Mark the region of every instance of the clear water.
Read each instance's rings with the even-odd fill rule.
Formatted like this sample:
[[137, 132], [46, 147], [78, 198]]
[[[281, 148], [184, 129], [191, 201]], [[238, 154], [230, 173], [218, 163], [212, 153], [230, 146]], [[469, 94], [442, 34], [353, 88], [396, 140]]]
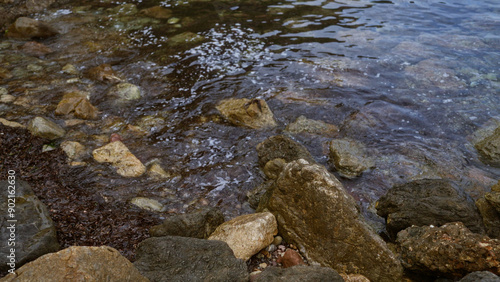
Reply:
[[[376, 167], [354, 180], [340, 179], [365, 210], [394, 184], [421, 178], [450, 178], [459, 182], [474, 197], [478, 197], [500, 178], [500, 170], [482, 164], [468, 137], [490, 119], [500, 114], [500, 2], [493, 0], [393, 1], [276, 1], [223, 1], [125, 1], [137, 5], [139, 10], [157, 5], [169, 8], [178, 20], [149, 18], [140, 14], [121, 15], [108, 10], [126, 2], [110, 1], [85, 1], [35, 16], [58, 27], [63, 34], [43, 42], [56, 51], [40, 60], [28, 59], [44, 67], [44, 72], [25, 73], [21, 69], [29, 63], [19, 59], [16, 72], [13, 63], [6, 68], [16, 75], [0, 84], [16, 97], [26, 95], [36, 101], [32, 107], [3, 109], [2, 116], [22, 122], [39, 113], [51, 116], [64, 91], [75, 89], [91, 91], [91, 102], [101, 110], [101, 120], [73, 130], [85, 134], [80, 141], [90, 147], [98, 145], [91, 135], [118, 132], [127, 124], [137, 125], [144, 116], [162, 117], [165, 121], [150, 128], [150, 135], [126, 138], [125, 142], [134, 154], [145, 163], [156, 158], [173, 177], [164, 181], [153, 181], [145, 177], [132, 180], [118, 177], [107, 167], [94, 163], [70, 176], [86, 185], [96, 187], [104, 196], [123, 201], [138, 196], [152, 197], [165, 204], [172, 213], [204, 204], [221, 207], [229, 218], [250, 211], [245, 202], [246, 192], [265, 181], [258, 167], [255, 146], [266, 138], [283, 132], [285, 126], [301, 115], [340, 126], [339, 137], [349, 137], [363, 142], [375, 160]], [[220, 118], [215, 107], [220, 100], [233, 97], [266, 99], [280, 126], [270, 130], [256, 130], [233, 126]], [[61, 73], [61, 67], [70, 63], [83, 73], [91, 67], [108, 62], [127, 81], [140, 86], [144, 97], [137, 102], [117, 106], [103, 95], [110, 84], [93, 81], [83, 76], [79, 82], [67, 83], [69, 76]], [[334, 171], [328, 161], [328, 142], [332, 138], [317, 135], [295, 134], [294, 138], [306, 146], [318, 161]], [[174, 46], [169, 43], [170, 38], [187, 31], [203, 36], [203, 41]], [[16, 59], [16, 41], [12, 41], [11, 46], [1, 50], [3, 63]], [[114, 125], [103, 129], [105, 123]]]

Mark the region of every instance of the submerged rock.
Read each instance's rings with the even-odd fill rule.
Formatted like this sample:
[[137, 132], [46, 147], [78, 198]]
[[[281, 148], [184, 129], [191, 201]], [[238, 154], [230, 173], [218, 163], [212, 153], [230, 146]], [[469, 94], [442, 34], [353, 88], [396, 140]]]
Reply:
[[152, 6], [154, 7], [147, 8], [140, 11], [140, 14], [142, 14], [149, 17], [160, 19], [168, 19], [172, 14], [172, 10], [165, 8], [161, 6]]
[[35, 41], [31, 41], [24, 44], [21, 49], [27, 54], [38, 57], [44, 56], [53, 52], [53, 50], [47, 46], [41, 43], [39, 43]]
[[316, 120], [308, 119], [304, 116], [299, 116], [296, 121], [288, 125], [285, 130], [291, 133], [308, 133], [312, 134], [328, 136], [333, 137], [338, 133], [338, 127], [332, 124], [324, 123], [326, 122]]
[[302, 145], [288, 137], [284, 135], [276, 135], [265, 140], [257, 145], [257, 149], [259, 160], [259, 165], [264, 168], [268, 162], [277, 159], [282, 159], [286, 162], [289, 162], [300, 159], [304, 159], [311, 163], [315, 163], [314, 159], [306, 148]]
[[171, 178], [171, 175], [164, 170], [159, 163], [152, 163], [147, 172], [149, 177], [156, 180], [167, 179]]
[[140, 243], [137, 248], [135, 265], [143, 275], [153, 282], [158, 281], [221, 281], [219, 282], [232, 281], [238, 282], [248, 281], [248, 274], [246, 265], [242, 260], [235, 258], [232, 251], [225, 242], [184, 237], [170, 236], [149, 238]]
[[387, 230], [392, 238], [395, 238], [397, 233], [402, 230], [413, 225], [419, 226], [428, 225], [440, 226], [450, 222], [461, 221], [472, 231], [478, 233], [484, 233], [484, 229], [481, 218], [473, 202], [467, 194], [458, 190], [454, 183], [448, 180], [436, 179], [425, 179], [394, 186], [384, 196], [379, 199], [376, 206], [378, 215], [386, 218]]
[[183, 32], [185, 33], [178, 34], [168, 39], [167, 44], [172, 47], [178, 47], [188, 45], [196, 44], [202, 42], [206, 38], [202, 36], [192, 32]]
[[9, 27], [7, 33], [6, 32], [7, 37], [12, 38], [20, 39], [41, 38], [45, 38], [53, 36], [59, 33], [52, 27], [44, 22], [29, 18], [25, 17], [20, 17]]
[[128, 83], [119, 83], [119, 84], [112, 86], [109, 90], [107, 94], [109, 96], [116, 97], [120, 99], [127, 100], [136, 100], [141, 98], [141, 93], [140, 89], [136, 85]]
[[121, 141], [116, 141], [108, 144], [93, 151], [93, 156], [96, 161], [100, 162], [104, 162], [111, 163], [113, 167], [117, 168], [117, 173], [125, 177], [137, 177], [142, 175], [147, 170], [140, 160], [135, 157]]
[[62, 99], [58, 104], [55, 112], [57, 116], [58, 115], [67, 115], [73, 113], [75, 117], [83, 119], [96, 119], [98, 114], [98, 110], [91, 104], [87, 97], [87, 93], [76, 92], [72, 92], [64, 95]]
[[222, 115], [225, 118], [234, 125], [249, 127], [255, 129], [273, 127], [277, 126], [273, 114], [264, 100], [260, 99], [255, 99], [251, 100], [244, 98], [242, 99], [229, 99], [221, 101], [216, 108]]
[[235, 218], [219, 226], [208, 239], [211, 240], [218, 240], [226, 242], [233, 251], [236, 257], [245, 261], [273, 242], [274, 238], [278, 231], [277, 228], [277, 224], [274, 215], [268, 212], [244, 215]]
[[134, 197], [130, 202], [134, 205], [142, 209], [143, 209], [155, 212], [162, 212], [166, 210], [166, 207], [162, 204], [156, 200], [144, 197]]
[[[0, 181], [0, 211], [2, 215], [1, 220], [2, 231], [0, 234], [0, 239], [5, 243], [4, 247], [0, 249], [1, 262], [0, 267], [0, 274], [4, 274], [11, 267], [7, 264], [11, 262], [9, 256], [11, 256], [10, 247], [15, 248], [15, 267], [19, 267], [41, 256], [51, 252], [55, 252], [59, 250], [59, 245], [56, 234], [56, 230], [48, 211], [44, 204], [38, 199], [27, 182], [17, 179], [14, 184], [15, 190], [9, 189], [12, 185], [7, 181]], [[15, 213], [10, 212], [8, 208], [15, 204]], [[12, 232], [15, 232], [15, 240], [10, 242]], [[6, 220], [18, 220], [15, 222], [9, 222]], [[8, 227], [14, 224], [14, 230]], [[9, 198], [12, 194], [16, 198]], [[14, 241], [15, 245], [9, 245]], [[13, 217], [8, 216], [12, 213]], [[9, 193], [13, 190], [13, 194]]]
[[258, 282], [276, 282], [281, 281], [294, 282], [311, 281], [334, 282], [343, 282], [344, 280], [336, 271], [332, 269], [327, 267], [313, 266], [294, 266], [296, 267], [286, 268], [286, 269], [275, 267], [268, 267], [262, 272], [254, 276], [251, 281]]
[[149, 231], [151, 236], [155, 237], [168, 236], [173, 236], [190, 237], [202, 239], [207, 239], [215, 230], [218, 226], [224, 222], [224, 217], [221, 211], [216, 208], [203, 208], [195, 212], [184, 214], [178, 214], [167, 217], [161, 225], [153, 226]]
[[28, 124], [28, 129], [33, 135], [51, 140], [57, 139], [62, 137], [67, 133], [64, 129], [57, 124], [43, 117], [34, 117]]
[[114, 71], [111, 65], [107, 64], [103, 64], [96, 67], [90, 68], [87, 73], [88, 77], [94, 80], [101, 81], [108, 81], [113, 83], [123, 81], [117, 75]]
[[86, 149], [85, 146], [78, 142], [74, 141], [63, 141], [60, 146], [61, 148], [66, 154], [70, 160], [78, 160], [82, 158], [86, 153]]
[[339, 174], [344, 177], [352, 179], [362, 174], [366, 170], [370, 168], [374, 165], [372, 160], [366, 154], [364, 145], [357, 141], [350, 139], [336, 139], [331, 141], [330, 146], [330, 155]]
[[403, 265], [407, 269], [424, 274], [431, 274], [453, 278], [459, 278], [470, 272], [487, 270], [497, 274], [500, 272], [500, 262], [497, 260], [500, 255], [500, 241], [496, 239], [491, 239], [486, 236], [473, 233], [460, 222], [449, 223], [440, 227], [425, 226], [419, 227], [410, 227], [398, 233], [397, 240]]
[[142, 276], [132, 263], [120, 254], [116, 249], [106, 246], [99, 247], [73, 246], [55, 253], [48, 254], [16, 270], [14, 274], [10, 274], [2, 279], [2, 281], [105, 281], [116, 281], [145, 282], [149, 280]]
[[373, 281], [401, 281], [402, 273], [402, 268], [398, 259], [388, 248], [385, 242], [369, 227], [360, 214], [355, 201], [345, 190], [340, 182], [322, 166], [310, 163], [301, 159], [286, 164], [283, 171], [270, 188], [270, 196], [259, 208], [264, 208], [275, 214], [279, 227], [279, 232], [287, 242], [293, 243], [308, 260], [334, 269], [341, 272], [362, 274]]

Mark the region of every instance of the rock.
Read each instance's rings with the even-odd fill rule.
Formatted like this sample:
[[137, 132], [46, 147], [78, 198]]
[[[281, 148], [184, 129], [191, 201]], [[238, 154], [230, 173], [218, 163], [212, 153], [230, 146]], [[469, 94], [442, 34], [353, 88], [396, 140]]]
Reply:
[[280, 235], [288, 242], [298, 246], [301, 253], [311, 262], [330, 267], [340, 272], [353, 273], [360, 273], [374, 281], [401, 281], [402, 273], [402, 268], [397, 258], [388, 248], [385, 242], [369, 227], [360, 214], [355, 200], [347, 193], [340, 182], [322, 166], [300, 159], [286, 164], [283, 171], [270, 188], [270, 196], [267, 201], [262, 201], [260, 205], [274, 214], [278, 222]]
[[70, 75], [79, 75], [79, 72], [75, 66], [71, 64], [67, 64], [62, 68], [62, 72], [63, 72]]
[[500, 282], [500, 277], [488, 271], [478, 271], [470, 273], [462, 278], [459, 282]]
[[0, 118], [0, 123], [4, 124], [3, 125], [11, 127], [25, 128], [27, 127], [19, 123], [7, 120], [3, 118]]
[[167, 179], [171, 178], [171, 175], [164, 170], [159, 163], [154, 163], [149, 167], [148, 172], [148, 176], [151, 178], [156, 180]]
[[141, 98], [141, 93], [139, 88], [135, 85], [128, 83], [119, 83], [119, 84], [112, 86], [109, 90], [107, 94], [107, 95], [119, 98], [119, 99], [128, 100], [136, 100]]
[[320, 121], [308, 119], [304, 116], [299, 116], [294, 123], [288, 124], [285, 130], [291, 133], [307, 133], [326, 136], [333, 137], [338, 134], [338, 128], [337, 126]]
[[156, 200], [148, 198], [142, 197], [136, 197], [131, 200], [131, 203], [142, 209], [143, 209], [155, 212], [162, 212], [166, 210], [166, 207], [162, 204]]
[[327, 267], [313, 266], [294, 266], [296, 267], [286, 268], [286, 269], [275, 267], [269, 267], [259, 274], [257, 276], [253, 281], [258, 282], [277, 282], [281, 281], [294, 282], [313, 281], [332, 282], [343, 282], [344, 280], [336, 271], [332, 269]]
[[500, 215], [493, 205], [491, 205], [484, 197], [479, 199], [475, 203], [481, 216], [485, 227], [486, 233], [490, 238], [494, 238], [499, 239], [500, 237]]
[[140, 243], [137, 248], [135, 265], [141, 273], [153, 282], [158, 281], [218, 281], [222, 282], [229, 281], [248, 281], [248, 274], [246, 264], [241, 260], [235, 258], [232, 251], [226, 243], [221, 241], [213, 241], [194, 238], [171, 236], [149, 238]]
[[[7, 263], [10, 263], [8, 256], [11, 256], [10, 248], [15, 248], [15, 267], [18, 268], [24, 264], [50, 252], [55, 252], [59, 250], [59, 244], [57, 240], [56, 231], [47, 209], [43, 203], [38, 199], [27, 182], [16, 178], [5, 178], [15, 183], [10, 185], [8, 181], [0, 181], [0, 204], [2, 233], [0, 231], [0, 238], [5, 245], [0, 249], [0, 274], [5, 274], [7, 270], [11, 268]], [[9, 216], [9, 203], [15, 206], [14, 218]], [[11, 236], [11, 230], [15, 230], [15, 241], [8, 241]], [[8, 229], [13, 223], [16, 229]], [[17, 222], [10, 222], [7, 220], [17, 220]], [[13, 243], [16, 245], [11, 246], [7, 243]], [[8, 198], [12, 195], [16, 198]], [[11, 189], [14, 184], [15, 190]], [[13, 194], [9, 192], [13, 190]], [[15, 203], [10, 201], [15, 200]]]
[[282, 159], [286, 161], [284, 162], [289, 162], [300, 159], [304, 159], [311, 163], [315, 162], [313, 158], [308, 151], [304, 146], [296, 142], [290, 138], [284, 135], [277, 135], [269, 138], [257, 145], [257, 149], [259, 160], [259, 166], [264, 167], [270, 161], [276, 159]]
[[33, 135], [51, 140], [57, 139], [62, 137], [67, 133], [64, 129], [57, 124], [43, 117], [34, 117], [28, 124], [28, 129], [31, 133]]
[[294, 250], [290, 249], [287, 249], [283, 255], [283, 256], [278, 258], [277, 262], [281, 264], [285, 268], [294, 267], [292, 266], [301, 265], [306, 265], [299, 253]]
[[334, 163], [335, 167], [340, 175], [347, 178], [351, 179], [356, 177], [362, 174], [366, 170], [370, 168], [374, 165], [372, 160], [366, 156], [365, 148], [364, 145], [357, 141], [350, 139], [344, 138], [346, 139], [335, 139], [331, 141], [330, 146], [330, 156]]
[[218, 240], [226, 242], [233, 251], [235, 256], [245, 261], [273, 242], [274, 238], [278, 231], [277, 228], [277, 224], [274, 215], [268, 212], [254, 214], [242, 215], [224, 223], [217, 228], [208, 239], [211, 240]]
[[116, 133], [113, 133], [110, 135], [109, 142], [123, 141], [123, 138], [121, 137], [122, 136]]
[[195, 212], [184, 214], [178, 214], [167, 217], [161, 225], [153, 226], [149, 231], [151, 236], [155, 237], [168, 236], [173, 236], [190, 237], [202, 239], [207, 239], [219, 225], [224, 222], [224, 217], [222, 213], [219, 209], [206, 207], [208, 208], [203, 208]]
[[267, 162], [264, 167], [263, 170], [266, 176], [270, 179], [274, 179], [278, 178], [279, 175], [283, 169], [286, 163], [285, 159], [277, 158]]
[[440, 179], [423, 179], [395, 186], [388, 191], [387, 194], [380, 198], [376, 205], [378, 215], [386, 218], [387, 230], [392, 238], [395, 238], [397, 233], [402, 230], [413, 225], [419, 226], [428, 225], [440, 226], [447, 223], [457, 221], [461, 221], [474, 232], [479, 233], [484, 233], [484, 229], [481, 218], [473, 201], [465, 193], [460, 191], [451, 181]]
[[147, 8], [140, 11], [140, 13], [146, 16], [159, 19], [168, 19], [172, 14], [172, 10], [165, 8], [161, 6], [152, 6], [154, 7]]
[[460, 222], [455, 222], [446, 224], [440, 227], [431, 227], [427, 226], [417, 227], [410, 227], [398, 233], [397, 240], [403, 265], [406, 269], [425, 274], [431, 274], [453, 278], [459, 278], [470, 272], [486, 270], [498, 274], [500, 270], [500, 263], [497, 259], [500, 255], [500, 241], [483, 235], [473, 233]]
[[496, 184], [491, 187], [491, 191], [496, 192], [500, 192], [500, 182], [499, 180]]
[[485, 137], [473, 145], [477, 150], [485, 163], [489, 164], [496, 167], [500, 167], [500, 126], [494, 130], [491, 135]]
[[273, 244], [276, 245], [276, 246], [281, 244], [283, 239], [282, 238], [281, 236], [275, 236], [274, 241], [273, 239]]
[[104, 162], [111, 163], [113, 167], [117, 168], [117, 173], [125, 177], [139, 177], [147, 170], [140, 160], [135, 157], [121, 141], [116, 141], [108, 144], [93, 151], [93, 156], [96, 161], [100, 162]]
[[55, 253], [48, 254], [16, 270], [14, 274], [10, 274], [2, 279], [2, 281], [88, 281], [131, 281], [129, 282], [141, 281], [146, 282], [148, 280], [140, 274], [133, 264], [120, 254], [116, 249], [106, 246], [97, 247], [73, 246]]
[[223, 117], [233, 124], [239, 126], [244, 126], [255, 129], [275, 127], [276, 125], [273, 114], [264, 100], [260, 99], [255, 99], [251, 100], [245, 98], [241, 99], [227, 99], [220, 102], [216, 107]]
[[192, 32], [183, 32], [185, 33], [178, 34], [168, 39], [167, 44], [171, 47], [183, 47], [186, 45], [193, 45], [201, 42], [206, 39], [204, 37]]
[[23, 52], [29, 55], [40, 57], [44, 56], [53, 52], [53, 50], [45, 45], [41, 43], [39, 43], [35, 41], [31, 41], [26, 43], [21, 47], [21, 48]]
[[341, 275], [345, 282], [370, 282], [370, 280], [364, 276], [359, 274], [345, 274], [341, 273], [340, 275]]
[[103, 64], [96, 67], [90, 68], [87, 73], [88, 77], [94, 80], [101, 81], [108, 81], [114, 83], [123, 81], [116, 74], [112, 68], [112, 66], [108, 64]]
[[85, 146], [75, 141], [63, 141], [60, 146], [61, 148], [66, 154], [70, 160], [78, 160], [82, 158], [85, 154], [86, 150]]
[[107, 10], [111, 13], [114, 14], [121, 16], [128, 16], [137, 14], [138, 10], [136, 5], [131, 3], [127, 3], [129, 4], [125, 4], [119, 5], [113, 8]]
[[465, 83], [457, 77], [454, 71], [450, 68], [446, 68], [446, 62], [438, 59], [432, 59], [420, 60], [417, 64], [405, 67], [406, 74], [411, 78], [412, 82], [409, 82], [409, 86], [413, 87], [416, 85], [428, 87], [437, 87], [444, 90], [449, 90], [453, 89], [457, 90], [466, 87]]
[[57, 106], [56, 111], [55, 110], [56, 115], [67, 115], [73, 113], [75, 117], [83, 119], [96, 119], [98, 114], [98, 110], [91, 104], [87, 97], [86, 93], [76, 92], [72, 92], [64, 95], [62, 99]]
[[500, 212], [500, 192], [493, 191], [485, 194], [484, 197], [488, 202], [490, 204], [498, 211], [496, 212]]
[[22, 39], [41, 38], [45, 38], [53, 36], [59, 33], [52, 27], [44, 22], [29, 18], [25, 17], [20, 17], [9, 27], [7, 33], [6, 32], [7, 37], [11, 38]]

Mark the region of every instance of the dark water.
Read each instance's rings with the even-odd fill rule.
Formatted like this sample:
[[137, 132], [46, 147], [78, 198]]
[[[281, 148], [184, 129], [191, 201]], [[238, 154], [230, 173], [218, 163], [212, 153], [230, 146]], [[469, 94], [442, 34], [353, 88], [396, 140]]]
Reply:
[[[158, 5], [171, 9], [176, 19], [153, 19], [137, 13], [117, 10], [118, 1], [92, 1], [74, 2], [64, 9], [52, 10], [35, 16], [58, 27], [63, 34], [43, 42], [56, 51], [39, 60], [12, 51], [21, 43], [5, 40], [0, 57], [14, 76], [0, 84], [16, 97], [27, 95], [33, 106], [26, 108], [3, 108], [0, 115], [23, 122], [40, 113], [50, 117], [64, 91], [71, 89], [90, 91], [92, 103], [101, 111], [101, 119], [92, 125], [74, 128], [68, 136], [92, 148], [99, 146], [93, 136], [121, 131], [127, 124], [138, 125], [148, 116], [158, 118], [149, 128], [150, 135], [124, 140], [132, 152], [145, 163], [156, 158], [173, 177], [164, 181], [153, 181], [145, 177], [132, 180], [121, 178], [107, 167], [93, 162], [69, 176], [107, 197], [124, 202], [137, 195], [157, 199], [173, 212], [204, 204], [220, 206], [229, 218], [250, 211], [245, 202], [246, 192], [264, 181], [263, 175], [257, 166], [255, 146], [269, 136], [282, 133], [286, 125], [301, 115], [340, 126], [339, 137], [349, 137], [363, 142], [375, 160], [376, 167], [354, 180], [340, 179], [366, 210], [394, 184], [421, 178], [450, 178], [459, 182], [473, 197], [477, 197], [499, 179], [500, 171], [482, 164], [468, 137], [490, 119], [500, 114], [500, 2], [491, 0], [469, 1], [367, 1], [125, 1], [135, 4], [138, 10]], [[271, 130], [255, 130], [234, 126], [221, 119], [215, 107], [220, 100], [234, 97], [266, 99], [280, 126]], [[90, 80], [84, 76], [76, 81], [67, 81], [73, 77], [61, 72], [63, 65], [72, 64], [82, 73], [102, 63], [109, 63], [126, 81], [140, 86], [143, 94], [141, 100], [117, 106], [104, 95], [110, 85]], [[328, 161], [328, 137], [318, 135], [294, 134], [294, 138], [306, 146], [318, 161], [333, 170]], [[174, 45], [168, 40], [186, 31], [205, 36], [203, 41]], [[44, 66], [42, 71], [28, 71], [29, 64]]]

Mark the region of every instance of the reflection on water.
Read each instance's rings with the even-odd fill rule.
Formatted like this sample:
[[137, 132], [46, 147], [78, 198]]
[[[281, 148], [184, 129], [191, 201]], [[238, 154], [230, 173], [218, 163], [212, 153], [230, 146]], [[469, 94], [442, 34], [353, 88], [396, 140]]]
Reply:
[[[70, 87], [91, 91], [93, 100], [104, 118], [118, 118], [124, 123], [111, 131], [119, 132], [128, 124], [138, 125], [145, 117], [161, 118], [162, 122], [150, 127], [147, 136], [130, 136], [125, 143], [144, 162], [157, 158], [172, 178], [160, 182], [142, 178], [131, 181], [119, 178], [105, 167], [89, 167], [86, 175], [75, 176], [89, 185], [97, 185], [109, 197], [124, 200], [140, 195], [157, 199], [172, 210], [181, 211], [207, 202], [222, 207], [227, 217], [249, 211], [245, 204], [245, 193], [264, 180], [257, 166], [256, 145], [267, 137], [280, 133], [300, 115], [340, 126], [340, 136], [356, 139], [364, 143], [377, 160], [375, 168], [356, 180], [342, 180], [347, 189], [366, 207], [395, 183], [421, 178], [445, 177], [461, 181], [474, 197], [498, 179], [500, 171], [481, 164], [467, 137], [490, 118], [500, 115], [500, 12], [500, 3], [492, 0], [468, 1], [345, 0], [341, 1], [277, 1], [126, 1], [137, 5], [137, 10], [116, 1], [86, 1], [37, 16], [61, 28], [64, 34], [46, 43], [56, 51], [41, 61], [72, 64], [82, 71], [107, 62], [129, 82], [139, 85], [144, 93], [142, 100], [117, 107], [102, 96], [109, 86], [86, 79], [72, 85], [50, 86], [62, 91]], [[278, 128], [271, 130], [252, 130], [231, 125], [222, 120], [214, 107], [219, 101], [231, 97], [266, 99], [279, 123]], [[328, 166], [327, 136], [295, 134], [294, 138], [306, 145], [318, 161]], [[170, 18], [155, 18], [136, 12], [157, 5], [170, 9]], [[1, 84], [17, 95], [22, 83], [14, 78]], [[93, 126], [76, 129], [88, 136], [100, 134], [100, 124]], [[58, 70], [31, 78], [43, 81], [57, 80]], [[56, 104], [60, 96], [45, 94], [43, 103]], [[2, 61], [15, 55], [3, 50]], [[86, 145], [96, 146], [89, 137]], [[25, 114], [34, 115], [32, 108]]]

